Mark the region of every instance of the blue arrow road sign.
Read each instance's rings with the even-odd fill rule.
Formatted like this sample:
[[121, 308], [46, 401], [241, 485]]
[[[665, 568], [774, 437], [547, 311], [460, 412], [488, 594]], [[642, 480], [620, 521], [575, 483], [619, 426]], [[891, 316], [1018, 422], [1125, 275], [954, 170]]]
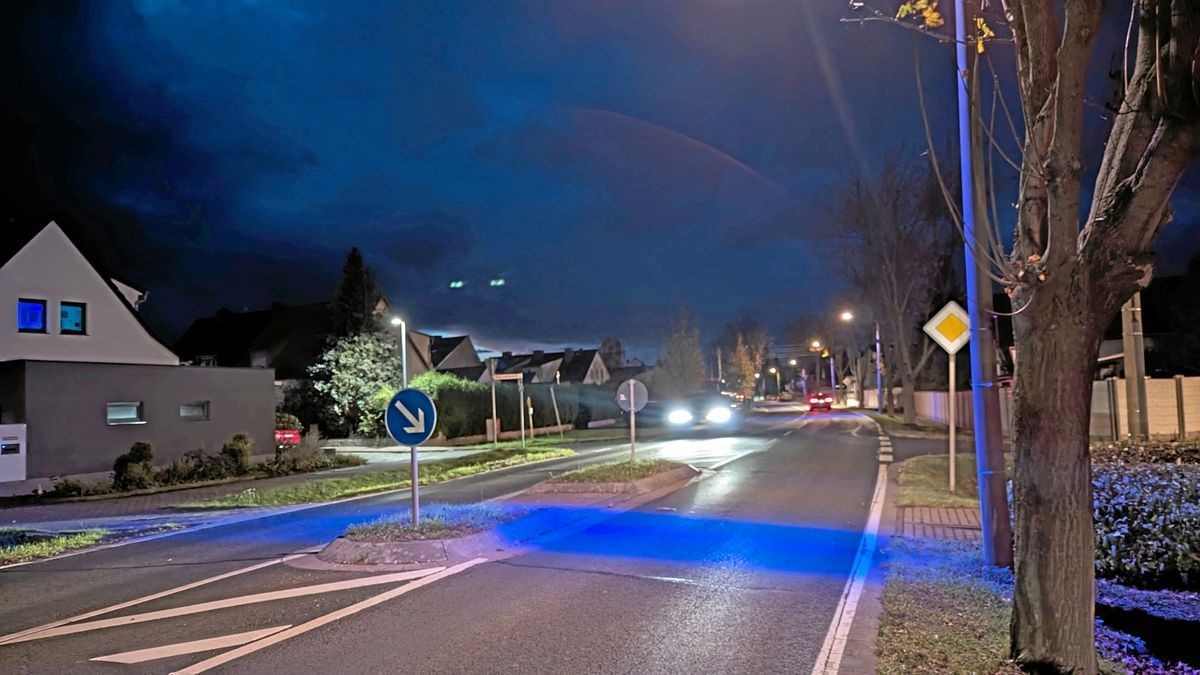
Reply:
[[436, 427], [437, 417], [436, 406], [430, 397], [417, 389], [405, 389], [395, 394], [389, 403], [385, 416], [385, 422], [388, 434], [402, 446], [415, 446], [423, 444], [432, 436]]

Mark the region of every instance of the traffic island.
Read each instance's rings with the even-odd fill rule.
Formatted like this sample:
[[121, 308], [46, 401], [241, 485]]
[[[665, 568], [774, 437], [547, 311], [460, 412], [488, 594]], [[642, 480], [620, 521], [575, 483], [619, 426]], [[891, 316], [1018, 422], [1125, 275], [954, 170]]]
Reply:
[[561, 474], [530, 488], [525, 494], [560, 493], [576, 493], [609, 494], [615, 493], [642, 494], [652, 492], [664, 486], [691, 479], [700, 473], [690, 465], [664, 460], [632, 460], [602, 464]]
[[[326, 546], [313, 559], [296, 561], [293, 566], [309, 568], [321, 565], [323, 569], [352, 569], [358, 566], [385, 566], [402, 569], [448, 565], [481, 557], [494, 560], [509, 557], [540, 544], [572, 534], [684, 487], [699, 473], [692, 467], [678, 463], [655, 460], [632, 463], [620, 462], [556, 476], [554, 483], [541, 483], [505, 502], [464, 505], [432, 504], [421, 509], [422, 523], [414, 528], [409, 521], [409, 510], [388, 518], [350, 527], [345, 535]], [[616, 481], [595, 481], [596, 477], [628, 479]]]

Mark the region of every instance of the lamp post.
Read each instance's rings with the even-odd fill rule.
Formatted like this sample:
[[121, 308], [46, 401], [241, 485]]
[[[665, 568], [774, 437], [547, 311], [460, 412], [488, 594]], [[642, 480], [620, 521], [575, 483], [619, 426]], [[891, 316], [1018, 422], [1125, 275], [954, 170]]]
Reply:
[[402, 389], [408, 389], [408, 383], [407, 348], [406, 324], [404, 320], [397, 316], [393, 316], [390, 321], [392, 326], [398, 326], [400, 330], [402, 377]]
[[817, 366], [814, 370], [815, 383], [819, 391], [820, 384], [821, 354], [823, 347], [821, 340], [812, 340], [808, 351], [816, 353]]
[[776, 382], [777, 386], [777, 395], [781, 395], [781, 391], [780, 372], [778, 368], [773, 366], [769, 368], [769, 372], [775, 375]]

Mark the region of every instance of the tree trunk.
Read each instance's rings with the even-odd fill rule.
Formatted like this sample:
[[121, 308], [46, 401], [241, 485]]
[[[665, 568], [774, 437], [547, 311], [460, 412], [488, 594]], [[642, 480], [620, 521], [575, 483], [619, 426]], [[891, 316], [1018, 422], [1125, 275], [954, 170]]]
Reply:
[[912, 425], [916, 423], [915, 388], [915, 378], [911, 376], [901, 376], [901, 385], [900, 404], [903, 409], [903, 420], [905, 424]]
[[[1036, 672], [1095, 673], [1098, 667], [1094, 646], [1094, 571], [1095, 548], [1090, 463], [1088, 446], [1093, 364], [1099, 347], [1099, 334], [1079, 289], [1070, 289], [1053, 298], [1037, 296], [1038, 312], [1028, 312], [1014, 320], [1019, 373], [1014, 394], [1015, 432], [1015, 470], [1014, 483], [1016, 576], [1011, 627], [1011, 654], [1024, 668]], [[1054, 292], [1044, 287], [1036, 293], [1045, 296]]]

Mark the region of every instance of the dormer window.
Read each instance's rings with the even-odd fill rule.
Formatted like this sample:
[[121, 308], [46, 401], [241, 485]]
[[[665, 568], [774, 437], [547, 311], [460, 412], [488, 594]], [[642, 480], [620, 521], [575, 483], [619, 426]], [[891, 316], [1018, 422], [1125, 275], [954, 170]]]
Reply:
[[86, 303], [64, 301], [60, 303], [60, 333], [66, 335], [86, 335], [86, 321], [87, 307]]
[[47, 304], [45, 300], [20, 298], [17, 304], [17, 327], [19, 332], [28, 333], [47, 333]]

